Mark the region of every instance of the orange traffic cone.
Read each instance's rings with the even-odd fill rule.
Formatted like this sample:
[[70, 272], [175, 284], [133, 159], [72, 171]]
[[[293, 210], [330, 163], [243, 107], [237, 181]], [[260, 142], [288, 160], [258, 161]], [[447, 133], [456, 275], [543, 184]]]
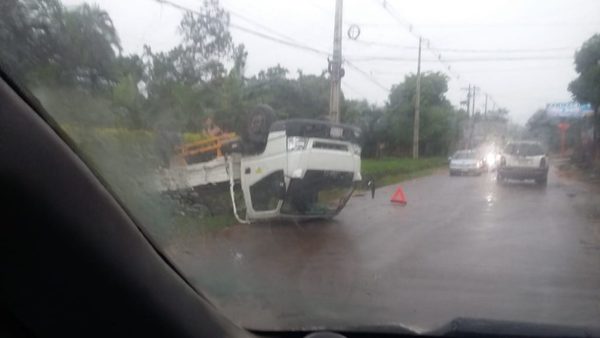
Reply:
[[396, 191], [392, 197], [391, 198], [391, 202], [393, 203], [397, 203], [402, 205], [406, 205], [407, 203], [404, 193], [401, 187], [398, 187]]

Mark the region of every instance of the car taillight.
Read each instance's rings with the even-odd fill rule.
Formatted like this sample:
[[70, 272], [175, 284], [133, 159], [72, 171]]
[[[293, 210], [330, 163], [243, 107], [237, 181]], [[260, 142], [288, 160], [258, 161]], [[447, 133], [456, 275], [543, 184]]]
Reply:
[[503, 155], [500, 159], [500, 164], [501, 166], [505, 166], [506, 164], [506, 159]]
[[540, 166], [541, 168], [545, 168], [546, 166], [546, 159], [544, 156], [540, 161]]

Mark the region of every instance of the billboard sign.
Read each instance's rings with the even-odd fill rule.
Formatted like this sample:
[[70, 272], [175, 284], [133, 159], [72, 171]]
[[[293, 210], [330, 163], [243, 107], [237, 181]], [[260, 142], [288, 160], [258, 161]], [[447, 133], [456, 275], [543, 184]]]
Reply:
[[546, 112], [549, 116], [562, 117], [581, 117], [594, 112], [593, 111], [591, 104], [582, 104], [575, 102], [564, 102], [562, 103], [551, 103], [547, 104], [546, 108]]

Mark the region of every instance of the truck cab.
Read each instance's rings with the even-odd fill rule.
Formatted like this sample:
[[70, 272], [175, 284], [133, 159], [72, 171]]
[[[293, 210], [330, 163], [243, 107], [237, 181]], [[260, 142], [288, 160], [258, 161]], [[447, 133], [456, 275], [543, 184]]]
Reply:
[[335, 216], [343, 208], [353, 192], [356, 183], [361, 181], [361, 169], [359, 140], [361, 136], [360, 129], [348, 125], [332, 123], [327, 121], [303, 119], [290, 119], [272, 123], [264, 150], [261, 154], [242, 156], [240, 160], [240, 180], [245, 202], [247, 219], [294, 218], [327, 218]]

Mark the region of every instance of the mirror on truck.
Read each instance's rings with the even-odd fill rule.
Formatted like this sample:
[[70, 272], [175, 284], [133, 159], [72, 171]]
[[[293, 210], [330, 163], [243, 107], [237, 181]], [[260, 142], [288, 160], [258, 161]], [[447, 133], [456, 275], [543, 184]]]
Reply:
[[370, 189], [371, 193], [372, 199], [374, 199], [376, 186], [375, 185], [375, 180], [372, 178], [370, 178], [367, 183], [367, 187]]

